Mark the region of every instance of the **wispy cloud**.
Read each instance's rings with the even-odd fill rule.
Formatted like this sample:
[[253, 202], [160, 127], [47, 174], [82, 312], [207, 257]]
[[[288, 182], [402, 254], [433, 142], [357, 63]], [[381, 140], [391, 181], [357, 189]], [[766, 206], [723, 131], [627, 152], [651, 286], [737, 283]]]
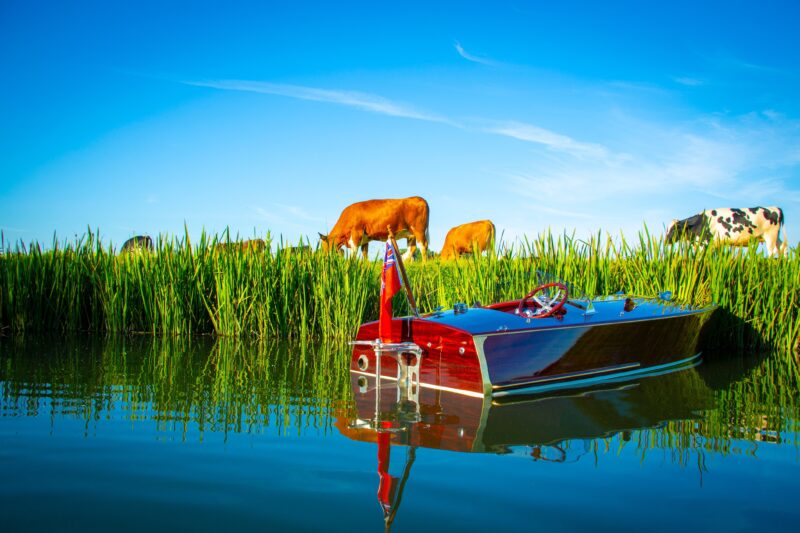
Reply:
[[651, 213], [651, 228], [672, 217], [687, 215], [702, 209], [728, 205], [745, 207], [759, 204], [791, 206], [800, 196], [795, 177], [799, 167], [800, 124], [760, 113], [755, 113], [734, 117], [710, 117], [684, 124], [658, 123], [617, 117], [618, 126], [627, 131], [627, 137], [620, 140], [632, 151], [621, 158], [609, 151], [609, 157], [597, 160], [567, 157], [563, 154], [532, 159], [529, 168], [495, 172], [505, 179], [507, 188], [521, 203], [521, 207], [543, 212], [555, 206], [568, 208], [562, 213], [580, 225], [580, 220], [590, 218], [581, 214], [598, 214], [601, 205], [605, 222], [617, 220], [621, 226], [641, 223], [640, 213]]
[[[227, 90], [279, 95], [293, 98], [338, 104], [380, 114], [448, 124], [459, 129], [471, 129], [460, 122], [438, 114], [422, 112], [409, 105], [394, 102], [381, 96], [357, 91], [346, 91], [325, 89], [295, 85], [253, 81], [235, 80], [215, 80], [211, 81], [191, 81], [183, 82], [189, 85]], [[581, 142], [566, 136], [534, 125], [511, 121], [486, 128], [479, 128], [482, 132], [510, 137], [545, 146], [549, 149], [570, 154], [576, 157], [589, 157], [602, 158], [608, 155], [607, 149], [601, 145]]]
[[[377, 95], [355, 91], [343, 91], [276, 83], [234, 80], [218, 80], [184, 83], [227, 90], [254, 92], [343, 105], [369, 112], [447, 124], [460, 129], [511, 138], [544, 148], [531, 154], [530, 168], [501, 172], [508, 179], [508, 188], [520, 196], [534, 199], [546, 208], [559, 210], [566, 190], [574, 208], [566, 215], [576, 219], [586, 219], [581, 213], [595, 213], [599, 202], [613, 203], [624, 197], [641, 209], [654, 209], [653, 198], [670, 198], [676, 202], [681, 195], [705, 208], [716, 199], [735, 205], [763, 202], [775, 203], [781, 197], [795, 202], [799, 193], [791, 188], [800, 160], [800, 125], [771, 110], [736, 117], [709, 115], [685, 124], [655, 122], [621, 114], [613, 116], [613, 145], [583, 141], [537, 125], [514, 120], [493, 122], [477, 119], [460, 122], [438, 114], [423, 112]], [[254, 208], [257, 215], [275, 225], [298, 227], [321, 221], [298, 206], [273, 204], [265, 208]], [[688, 78], [676, 82], [690, 85], [695, 82]], [[625, 146], [625, 153], [614, 150], [612, 146]]]
[[653, 94], [657, 95], [666, 93], [667, 91], [661, 86], [648, 82], [628, 80], [608, 80], [604, 85], [613, 89], [617, 89], [625, 91], [627, 93], [633, 92], [638, 93]]
[[306, 221], [317, 222], [323, 221], [322, 218], [313, 216], [309, 214], [302, 208], [298, 206], [288, 205], [284, 204], [274, 203], [273, 205], [277, 207], [295, 219], [301, 219]]
[[723, 53], [715, 55], [701, 55], [704, 59], [714, 66], [720, 68], [726, 69], [743, 70], [758, 73], [784, 75], [791, 74], [791, 72], [774, 66], [754, 63], [732, 55]]
[[241, 80], [210, 80], [206, 81], [184, 81], [189, 85], [235, 91], [251, 92], [284, 96], [298, 99], [332, 103], [356, 108], [375, 113], [380, 114], [426, 121], [446, 123], [450, 122], [447, 118], [418, 110], [409, 105], [398, 103], [377, 95], [355, 91], [326, 89], [287, 84]]
[[322, 218], [311, 215], [301, 207], [286, 204], [272, 203], [268, 206], [253, 206], [252, 209], [258, 219], [266, 221], [274, 227], [280, 230], [285, 229], [300, 230], [305, 233], [311, 233], [320, 226], [319, 222], [325, 222]]
[[287, 224], [288, 222], [285, 218], [279, 215], [260, 206], [253, 207], [253, 209], [259, 218], [268, 222], [276, 224], [283, 225]]
[[769, 119], [775, 121], [780, 120], [784, 118], [783, 114], [771, 109], [766, 109], [761, 112], [763, 116], [764, 116]]
[[767, 65], [758, 64], [731, 57], [726, 60], [727, 65], [735, 68], [739, 68], [745, 70], [755, 71], [767, 73], [780, 74], [785, 74], [784, 70], [779, 68]]
[[485, 128], [485, 132], [501, 135], [524, 141], [542, 145], [552, 150], [569, 154], [576, 157], [606, 158], [610, 155], [607, 148], [598, 144], [581, 142], [564, 135], [534, 125], [517, 122], [508, 122], [503, 124]]
[[565, 191], [569, 191], [571, 205], [585, 207], [593, 213], [599, 202], [614, 202], [624, 198], [635, 204], [639, 199], [648, 202], [658, 196], [674, 194], [679, 191], [717, 195], [719, 191], [730, 191], [749, 156], [744, 155], [739, 147], [732, 143], [724, 143], [690, 134], [674, 135], [664, 134], [661, 139], [662, 145], [653, 151], [631, 155], [624, 158], [608, 157], [597, 161], [577, 158], [560, 158], [553, 162], [540, 164], [536, 173], [511, 175], [512, 187], [524, 194], [541, 199], [543, 203], [551, 205], [564, 197]]
[[468, 53], [458, 41], [454, 41], [454, 47], [455, 49], [461, 57], [471, 62], [492, 66], [496, 65], [497, 63], [489, 59], [478, 56]]
[[695, 87], [705, 85], [704, 81], [696, 78], [688, 77], [673, 77], [673, 81], [681, 85], [692, 87]]
[[0, 232], [4, 233], [7, 232], [28, 233], [32, 233], [32, 230], [31, 230], [27, 228], [22, 228], [6, 226], [0, 226]]

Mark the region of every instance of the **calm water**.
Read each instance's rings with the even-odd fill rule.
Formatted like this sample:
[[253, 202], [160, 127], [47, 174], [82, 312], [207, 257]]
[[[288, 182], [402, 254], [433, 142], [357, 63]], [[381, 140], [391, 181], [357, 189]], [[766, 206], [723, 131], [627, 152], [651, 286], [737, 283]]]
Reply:
[[798, 371], [785, 355], [707, 360], [695, 369], [618, 385], [497, 405], [425, 392], [416, 402], [396, 403], [396, 390], [386, 387], [377, 402], [373, 384], [350, 383], [346, 348], [146, 339], [57, 341], [23, 341], [0, 338], [0, 507], [4, 531], [278, 530], [383, 530], [387, 519], [393, 531], [492, 530], [528, 531], [541, 528], [564, 530], [797, 530], [800, 508], [796, 503], [800, 485]]

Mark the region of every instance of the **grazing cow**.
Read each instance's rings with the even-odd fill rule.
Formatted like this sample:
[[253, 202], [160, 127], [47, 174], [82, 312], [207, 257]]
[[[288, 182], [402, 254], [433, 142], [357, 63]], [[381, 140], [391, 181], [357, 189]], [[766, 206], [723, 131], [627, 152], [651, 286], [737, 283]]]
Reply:
[[252, 239], [251, 240], [227, 242], [220, 242], [215, 245], [215, 250], [222, 252], [248, 251], [257, 252], [265, 251], [266, 245], [263, 239]]
[[278, 254], [283, 255], [307, 255], [312, 253], [313, 251], [310, 245], [301, 245], [299, 246], [286, 246], [278, 249]]
[[416, 244], [418, 240], [423, 260], [427, 257], [429, 210], [428, 203], [422, 198], [417, 196], [400, 199], [387, 199], [371, 200], [355, 203], [345, 208], [333, 228], [328, 235], [319, 234], [322, 242], [322, 250], [327, 251], [333, 249], [340, 251], [345, 245], [354, 253], [360, 247], [364, 258], [367, 258], [368, 243], [373, 240], [384, 241], [388, 239], [387, 227], [390, 227], [396, 239], [406, 238], [408, 251], [402, 256], [405, 261], [411, 260], [416, 249]]
[[124, 242], [121, 249], [121, 253], [126, 253], [139, 250], [152, 251], [154, 250], [153, 242], [150, 236], [144, 235], [139, 235], [131, 238]]
[[480, 253], [490, 248], [495, 235], [495, 225], [489, 220], [481, 220], [460, 225], [455, 227], [448, 231], [441, 254], [441, 259], [446, 260], [458, 258], [462, 253], [470, 253], [476, 250]]
[[665, 243], [672, 243], [682, 240], [693, 240], [697, 242], [707, 243], [712, 240], [736, 246], [745, 246], [753, 239], [764, 242], [768, 255], [782, 253], [788, 256], [785, 228], [783, 232], [784, 242], [781, 242], [779, 234], [784, 222], [783, 211], [778, 207], [756, 207], [752, 208], [722, 208], [707, 210], [683, 220], [673, 220], [666, 231]]

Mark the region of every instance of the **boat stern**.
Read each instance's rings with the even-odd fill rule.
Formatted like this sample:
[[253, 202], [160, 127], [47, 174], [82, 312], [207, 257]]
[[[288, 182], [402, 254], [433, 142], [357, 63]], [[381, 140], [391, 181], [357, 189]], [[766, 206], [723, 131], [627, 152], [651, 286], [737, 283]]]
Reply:
[[473, 337], [469, 332], [423, 318], [404, 317], [392, 319], [392, 337], [398, 342], [386, 343], [380, 342], [378, 332], [378, 321], [362, 324], [353, 345], [350, 372], [373, 380], [379, 375], [381, 380], [403, 382], [413, 385], [416, 381], [419, 387], [445, 391], [481, 398], [491, 391], [484, 363], [478, 353]]

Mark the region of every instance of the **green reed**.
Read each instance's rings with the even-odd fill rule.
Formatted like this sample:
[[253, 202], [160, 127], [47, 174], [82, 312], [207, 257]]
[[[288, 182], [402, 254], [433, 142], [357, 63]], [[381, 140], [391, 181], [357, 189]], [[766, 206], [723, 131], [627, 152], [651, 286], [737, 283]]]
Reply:
[[[59, 332], [140, 333], [169, 336], [207, 334], [236, 337], [343, 340], [352, 338], [361, 322], [377, 319], [381, 263], [314, 251], [304, 241], [297, 247], [266, 237], [263, 248], [220, 246], [229, 243], [231, 238], [203, 235], [193, 244], [188, 235], [156, 238], [155, 251], [117, 254], [112, 247], [103, 247], [98, 233], [90, 231], [73, 242], [56, 241], [46, 250], [36, 243], [0, 255], [0, 331], [19, 333], [53, 331]], [[547, 232], [486, 255], [475, 254], [457, 261], [418, 260], [408, 265], [408, 275], [422, 313], [459, 302], [486, 303], [520, 298], [539, 283], [537, 272], [546, 272], [569, 281], [590, 296], [617, 293], [652, 296], [668, 290], [679, 303], [719, 304], [713, 339], [714, 345], [748, 351], [768, 348], [797, 349], [800, 336], [800, 253], [794, 249], [788, 258], [767, 258], [757, 248], [697, 247], [685, 243], [668, 247], [645, 227], [633, 241], [600, 233], [585, 240]], [[407, 302], [400, 295], [394, 300], [395, 314], [408, 314]]]
[[215, 334], [221, 336], [314, 339], [346, 338], [356, 330], [359, 324], [377, 313], [379, 265], [355, 261], [336, 254], [327, 255], [266, 240], [266, 248], [261, 250], [220, 247], [224, 240], [203, 235], [197, 243], [192, 244], [187, 233], [182, 239], [161, 237], [156, 240], [154, 252], [143, 251], [121, 254], [102, 247], [96, 233], [90, 232], [86, 236], [71, 243], [54, 241], [49, 250], [19, 245], [15, 251], [0, 256], [0, 331], [19, 333], [55, 331], [59, 332], [144, 333], [159, 335]]
[[[781, 349], [788, 353], [800, 350], [800, 254], [794, 249], [788, 258], [766, 258], [756, 247], [736, 248], [718, 246], [696, 247], [685, 243], [673, 246], [665, 245], [660, 237], [651, 235], [646, 228], [632, 244], [621, 235], [617, 240], [599, 234], [587, 240], [579, 240], [567, 235], [555, 236], [548, 232], [533, 240], [526, 240], [509, 253], [474, 256], [454, 262], [430, 261], [426, 264], [416, 263], [409, 266], [409, 276], [417, 294], [418, 304], [422, 309], [429, 310], [459, 301], [471, 304], [476, 300], [483, 303], [521, 298], [538, 284], [537, 271], [550, 273], [569, 281], [588, 295], [621, 293], [651, 297], [669, 290], [675, 302], [689, 304], [718, 304], [720, 309], [715, 318], [709, 347], [742, 351]], [[406, 312], [405, 302], [400, 301], [397, 311]]]

